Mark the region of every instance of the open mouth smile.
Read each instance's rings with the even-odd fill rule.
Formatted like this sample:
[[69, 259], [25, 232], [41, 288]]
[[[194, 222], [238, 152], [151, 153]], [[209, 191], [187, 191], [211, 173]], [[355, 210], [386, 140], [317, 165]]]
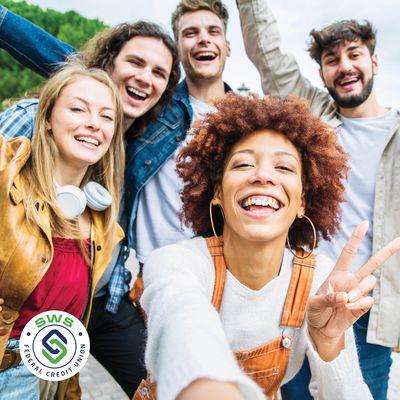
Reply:
[[194, 56], [193, 56], [196, 61], [204, 62], [208, 62], [213, 61], [217, 58], [217, 54], [211, 51], [202, 51], [194, 54]]
[[251, 195], [241, 199], [238, 203], [242, 210], [244, 210], [247, 215], [260, 215], [260, 216], [273, 214], [281, 209], [283, 205], [277, 198], [266, 195]]
[[354, 76], [347, 76], [341, 79], [338, 79], [335, 81], [335, 85], [345, 90], [352, 89], [355, 84], [360, 81], [360, 77], [358, 74], [357, 76], [353, 75]]
[[126, 91], [129, 97], [137, 101], [145, 101], [149, 96], [150, 95], [138, 89], [131, 86], [126, 86]]
[[99, 140], [97, 138], [90, 136], [79, 135], [74, 137], [77, 141], [85, 144], [90, 146], [91, 147], [97, 147], [101, 144]]

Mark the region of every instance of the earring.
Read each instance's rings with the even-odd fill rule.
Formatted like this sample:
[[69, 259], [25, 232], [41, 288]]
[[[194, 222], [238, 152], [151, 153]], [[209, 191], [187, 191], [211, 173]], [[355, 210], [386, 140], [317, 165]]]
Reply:
[[289, 233], [287, 236], [286, 242], [289, 250], [293, 255], [301, 259], [305, 259], [309, 257], [313, 252], [316, 247], [317, 237], [316, 230], [314, 225], [310, 218], [305, 215], [305, 214], [300, 217], [301, 218], [305, 218], [310, 224], [312, 228], [313, 234], [313, 245], [310, 251], [304, 256], [300, 256], [296, 254], [295, 253], [292, 249], [290, 244], [289, 237]]
[[214, 198], [210, 200], [209, 210], [211, 226], [214, 235], [219, 241], [220, 239], [221, 238], [217, 235], [213, 219], [212, 209], [214, 205], [215, 207], [217, 204], [220, 208], [223, 219], [224, 219], [224, 213], [222, 207], [217, 201], [218, 200]]

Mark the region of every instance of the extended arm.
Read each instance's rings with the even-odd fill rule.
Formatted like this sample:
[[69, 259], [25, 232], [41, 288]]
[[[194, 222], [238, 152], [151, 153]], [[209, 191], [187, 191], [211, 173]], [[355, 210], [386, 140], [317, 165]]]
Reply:
[[45, 77], [49, 76], [53, 71], [57, 69], [58, 64], [64, 61], [68, 56], [77, 50], [73, 47], [57, 39], [44, 30], [25, 19], [13, 13], [6, 8], [0, 5], [0, 46], [23, 65], [37, 73]]
[[211, 304], [211, 297], [209, 291], [213, 266], [207, 264], [205, 257], [178, 244], [154, 251], [144, 266], [144, 279], [145, 289], [142, 299], [142, 304], [148, 316], [148, 338], [146, 352], [146, 365], [150, 373], [151, 378], [157, 382], [157, 393], [160, 399], [171, 400], [178, 398], [186, 400], [189, 389], [190, 399], [209, 392], [214, 395], [201, 398], [218, 399], [239, 398], [241, 397], [228, 397], [232, 395], [227, 386], [221, 385], [222, 393], [212, 383], [208, 386], [209, 381], [234, 384], [230, 386], [234, 394], [236, 385], [244, 399], [253, 400], [264, 399], [260, 389], [240, 369], [229, 346], [218, 314]]
[[290, 94], [300, 96], [305, 98], [309, 101], [311, 108], [316, 107], [314, 113], [321, 114], [323, 109], [327, 107], [331, 102], [329, 95], [313, 86], [301, 73], [298, 64], [292, 55], [282, 53], [280, 46], [280, 37], [276, 19], [269, 8], [265, 0], [237, 0], [240, 16], [242, 31], [246, 53], [258, 70], [261, 76], [263, 90], [265, 94], [281, 97], [285, 97]]

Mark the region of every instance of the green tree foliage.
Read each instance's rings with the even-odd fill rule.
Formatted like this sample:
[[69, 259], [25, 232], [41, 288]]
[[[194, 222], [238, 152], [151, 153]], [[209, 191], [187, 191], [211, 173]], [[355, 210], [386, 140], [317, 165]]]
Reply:
[[[29, 20], [47, 31], [59, 39], [79, 49], [89, 39], [97, 32], [107, 27], [104, 23], [96, 19], [88, 19], [73, 11], [62, 13], [50, 9], [44, 10], [38, 6], [29, 4], [24, 1], [1, 0], [1, 4], [13, 12]], [[19, 98], [24, 96], [28, 92], [34, 91], [43, 81], [43, 78], [22, 66], [4, 51], [0, 49], [0, 110], [6, 106], [10, 98]]]

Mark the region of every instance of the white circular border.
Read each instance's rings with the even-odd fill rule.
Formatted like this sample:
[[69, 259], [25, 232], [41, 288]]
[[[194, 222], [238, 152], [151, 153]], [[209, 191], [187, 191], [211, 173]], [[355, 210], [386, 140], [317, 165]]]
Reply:
[[[40, 378], [49, 381], [59, 381], [67, 379], [78, 373], [86, 363], [90, 353], [90, 340], [87, 332], [80, 320], [67, 312], [54, 310], [43, 312], [37, 315], [28, 322], [21, 333], [20, 342], [20, 352], [23, 363], [31, 373]], [[74, 343], [67, 343], [68, 353], [74, 350], [74, 354], [67, 364], [63, 363], [58, 367], [45, 365], [35, 354], [36, 345], [35, 344], [35, 338], [43, 335], [43, 331], [54, 329], [59, 327], [60, 331], [67, 330], [74, 339]], [[61, 317], [60, 322], [49, 321], [47, 317], [55, 314]], [[35, 323], [40, 317], [47, 321], [45, 325], [39, 328]], [[66, 318], [70, 318], [73, 322], [72, 327], [69, 327], [62, 323]]]

